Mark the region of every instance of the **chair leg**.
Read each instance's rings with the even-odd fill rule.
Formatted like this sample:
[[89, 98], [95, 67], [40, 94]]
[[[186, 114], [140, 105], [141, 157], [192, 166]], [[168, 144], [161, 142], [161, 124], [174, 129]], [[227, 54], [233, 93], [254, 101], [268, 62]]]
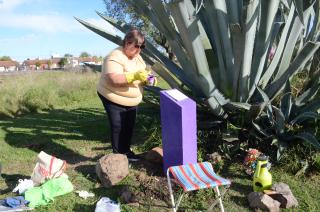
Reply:
[[219, 204], [221, 212], [224, 212], [224, 206], [223, 208], [222, 200], [218, 186], [217, 185], [214, 189], [218, 196], [219, 202]]
[[170, 194], [171, 201], [173, 212], [176, 212], [176, 208], [174, 200], [173, 192], [172, 189], [170, 176], [169, 172], [169, 168], [167, 171], [167, 176], [168, 186]]

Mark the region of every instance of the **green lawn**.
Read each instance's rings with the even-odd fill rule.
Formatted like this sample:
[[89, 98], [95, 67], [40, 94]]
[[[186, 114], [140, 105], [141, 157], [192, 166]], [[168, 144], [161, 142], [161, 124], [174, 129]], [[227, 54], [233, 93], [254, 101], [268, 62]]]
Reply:
[[[68, 164], [67, 173], [76, 190], [86, 190], [95, 193], [95, 197], [87, 200], [81, 199], [75, 192], [56, 198], [51, 205], [36, 208], [34, 211], [94, 211], [96, 202], [104, 195], [121, 202], [122, 211], [169, 211], [168, 205], [170, 200], [165, 178], [162, 173], [161, 167], [144, 161], [130, 166], [130, 174], [118, 185], [108, 189], [102, 187], [96, 178], [95, 171], [96, 161], [103, 155], [111, 152], [110, 145], [110, 139], [107, 128], [107, 120], [101, 104], [96, 96], [92, 95], [91, 97], [80, 101], [74, 104], [39, 113], [32, 113], [14, 118], [0, 118], [0, 161], [2, 165], [2, 175], [0, 179], [0, 199], [15, 195], [11, 192], [19, 178], [28, 178], [31, 174], [34, 167], [37, 154], [42, 150], [57, 157], [67, 160]], [[280, 167], [273, 167], [271, 171], [275, 182], [285, 182], [290, 186], [300, 205], [295, 211], [320, 211], [319, 195], [320, 191], [320, 174], [307, 177], [296, 177], [283, 171]], [[241, 163], [226, 161], [220, 175], [232, 179], [232, 185], [224, 200], [226, 211], [250, 211], [246, 196], [252, 191], [251, 178], [244, 173]], [[143, 103], [140, 108], [138, 122], [133, 140], [135, 151], [141, 151], [142, 144], [152, 136], [159, 138], [159, 134], [155, 136], [152, 130], [158, 126], [153, 126], [159, 121], [159, 112]], [[187, 211], [204, 211], [209, 202], [213, 201], [214, 194], [212, 190], [191, 193], [182, 203], [181, 208]], [[136, 195], [140, 205], [125, 205], [120, 198], [119, 193], [126, 185]]]

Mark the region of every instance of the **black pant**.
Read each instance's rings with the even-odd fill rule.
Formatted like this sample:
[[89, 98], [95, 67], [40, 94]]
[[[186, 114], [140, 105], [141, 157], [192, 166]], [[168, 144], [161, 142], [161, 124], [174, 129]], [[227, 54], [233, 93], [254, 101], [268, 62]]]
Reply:
[[135, 123], [137, 110], [137, 106], [123, 106], [112, 102], [107, 99], [99, 93], [98, 94], [108, 115], [110, 125], [111, 129], [111, 136], [113, 152], [118, 153], [124, 154], [130, 151], [131, 140]]

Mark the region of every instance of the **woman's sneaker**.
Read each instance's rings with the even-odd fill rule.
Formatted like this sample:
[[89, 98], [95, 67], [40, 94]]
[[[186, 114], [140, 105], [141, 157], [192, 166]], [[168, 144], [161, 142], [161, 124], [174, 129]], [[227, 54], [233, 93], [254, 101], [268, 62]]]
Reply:
[[139, 159], [141, 158], [134, 153], [135, 152], [129, 151], [130, 152], [126, 153], [126, 155], [129, 161], [134, 162], [141, 160]]

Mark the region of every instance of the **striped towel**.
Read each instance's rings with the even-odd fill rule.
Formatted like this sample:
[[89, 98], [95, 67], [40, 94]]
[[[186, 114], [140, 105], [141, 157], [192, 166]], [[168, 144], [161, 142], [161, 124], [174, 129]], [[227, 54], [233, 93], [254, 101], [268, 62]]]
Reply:
[[185, 192], [195, 190], [214, 187], [222, 185], [227, 185], [231, 184], [230, 180], [226, 179], [223, 178], [217, 175], [213, 170], [211, 163], [207, 162], [203, 162], [201, 163], [191, 164], [176, 166], [170, 166], [169, 170], [173, 176], [183, 188]]

